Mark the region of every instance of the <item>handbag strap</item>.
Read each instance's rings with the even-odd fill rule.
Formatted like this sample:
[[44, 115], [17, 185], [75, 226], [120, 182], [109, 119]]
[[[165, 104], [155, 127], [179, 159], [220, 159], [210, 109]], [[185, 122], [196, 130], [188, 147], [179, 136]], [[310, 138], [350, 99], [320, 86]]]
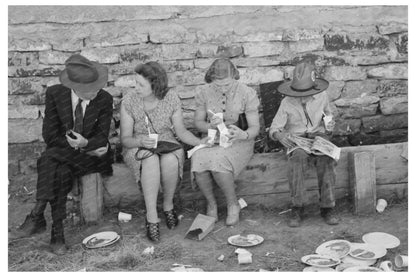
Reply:
[[[154, 126], [150, 117], [146, 111], [144, 110], [143, 110], [147, 119], [151, 126], [151, 127], [156, 134], [158, 133]], [[147, 126], [147, 121], [146, 124]]]

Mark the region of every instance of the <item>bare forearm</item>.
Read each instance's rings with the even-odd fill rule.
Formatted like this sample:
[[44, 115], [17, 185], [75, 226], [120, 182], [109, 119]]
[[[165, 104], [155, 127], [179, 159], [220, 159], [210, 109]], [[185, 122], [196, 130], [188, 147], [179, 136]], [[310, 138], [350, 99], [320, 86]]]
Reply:
[[201, 120], [196, 120], [195, 123], [195, 125], [198, 130], [198, 131], [206, 133], [208, 132], [208, 129], [212, 129], [212, 128], [211, 124], [205, 121]]
[[248, 139], [254, 139], [259, 133], [260, 127], [256, 125], [254, 126], [250, 126], [246, 131], [248, 134]]
[[182, 132], [179, 134], [178, 135], [181, 141], [189, 145], [196, 146], [200, 144], [201, 144], [201, 140], [192, 134], [190, 131], [186, 130], [187, 131]]
[[141, 141], [141, 136], [137, 137], [123, 137], [121, 138], [122, 146], [126, 148], [135, 148], [140, 147], [142, 146]]

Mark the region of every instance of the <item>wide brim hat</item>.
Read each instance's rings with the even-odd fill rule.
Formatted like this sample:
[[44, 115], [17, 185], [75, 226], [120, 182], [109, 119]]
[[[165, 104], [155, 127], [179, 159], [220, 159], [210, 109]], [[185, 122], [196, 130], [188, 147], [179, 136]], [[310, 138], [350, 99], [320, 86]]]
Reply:
[[68, 58], [68, 59], [65, 63], [65, 69], [61, 73], [59, 77], [61, 84], [78, 92], [84, 93], [97, 91], [101, 89], [106, 86], [108, 79], [108, 70], [106, 66], [102, 65], [97, 62], [91, 61], [84, 57], [78, 54], [75, 54]]
[[293, 74], [293, 80], [284, 82], [280, 85], [277, 90], [282, 94], [289, 96], [296, 97], [304, 97], [309, 96], [320, 93], [328, 88], [329, 84], [327, 80], [320, 78], [316, 78], [316, 72], [312, 64], [306, 63], [299, 63], [295, 68]]

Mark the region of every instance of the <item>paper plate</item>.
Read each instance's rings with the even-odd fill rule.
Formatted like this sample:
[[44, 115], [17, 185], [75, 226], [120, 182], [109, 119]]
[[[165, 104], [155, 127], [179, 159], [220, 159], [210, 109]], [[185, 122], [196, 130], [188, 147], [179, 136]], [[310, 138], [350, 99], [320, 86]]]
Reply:
[[348, 255], [341, 259], [341, 261], [342, 263], [347, 264], [353, 264], [357, 266], [368, 266], [372, 265], [376, 263], [377, 259], [371, 259], [365, 260], [361, 259], [357, 259], [349, 255]]
[[86, 247], [91, 249], [96, 248], [98, 248], [110, 245], [114, 243], [119, 240], [120, 236], [115, 232], [107, 231], [109, 232], [102, 232], [94, 234], [91, 235], [84, 239], [82, 243]]
[[322, 244], [317, 248], [315, 252], [318, 254], [325, 255], [338, 258], [342, 258], [349, 254], [349, 253], [351, 249], [351, 243], [345, 240], [332, 240], [326, 242]]
[[335, 269], [338, 272], [342, 272], [346, 269], [350, 267], [357, 267], [357, 265], [352, 263], [342, 263], [338, 265], [337, 265]]
[[257, 245], [263, 242], [264, 240], [261, 236], [253, 234], [248, 234], [250, 235], [244, 236], [238, 235], [232, 236], [228, 238], [228, 242], [232, 245], [240, 247], [249, 247]]
[[363, 236], [362, 238], [364, 242], [371, 244], [375, 244], [383, 247], [387, 249], [394, 248], [400, 245], [400, 240], [396, 237], [387, 233], [381, 232], [371, 232], [373, 233], [368, 233]]
[[364, 266], [357, 266], [355, 267], [350, 267], [346, 268], [343, 272], [382, 272], [382, 270], [378, 268], [374, 267]]
[[372, 260], [380, 258], [386, 255], [387, 251], [386, 249], [380, 246], [374, 244], [364, 243], [354, 243], [350, 245], [352, 246], [350, 253], [349, 254], [349, 255], [357, 259], [366, 260]]
[[303, 269], [303, 272], [325, 272], [336, 271], [332, 268], [328, 267], [322, 267], [308, 266]]
[[316, 254], [312, 254], [310, 255], [302, 256], [301, 261], [304, 263], [314, 267], [331, 267], [339, 264], [340, 260], [337, 258], [329, 256]]

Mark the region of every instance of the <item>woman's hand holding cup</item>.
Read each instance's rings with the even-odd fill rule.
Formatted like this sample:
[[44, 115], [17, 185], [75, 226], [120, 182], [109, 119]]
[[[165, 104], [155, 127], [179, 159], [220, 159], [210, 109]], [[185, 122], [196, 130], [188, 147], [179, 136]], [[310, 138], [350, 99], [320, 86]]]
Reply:
[[155, 143], [156, 145], [157, 140], [156, 138], [152, 138], [147, 136], [143, 136], [140, 140], [140, 144], [142, 147], [150, 149], [155, 148]]
[[236, 140], [244, 140], [248, 138], [248, 134], [247, 132], [242, 130], [238, 127], [234, 125], [229, 125], [228, 128], [229, 133], [227, 136], [230, 140], [230, 142], [232, 142]]

